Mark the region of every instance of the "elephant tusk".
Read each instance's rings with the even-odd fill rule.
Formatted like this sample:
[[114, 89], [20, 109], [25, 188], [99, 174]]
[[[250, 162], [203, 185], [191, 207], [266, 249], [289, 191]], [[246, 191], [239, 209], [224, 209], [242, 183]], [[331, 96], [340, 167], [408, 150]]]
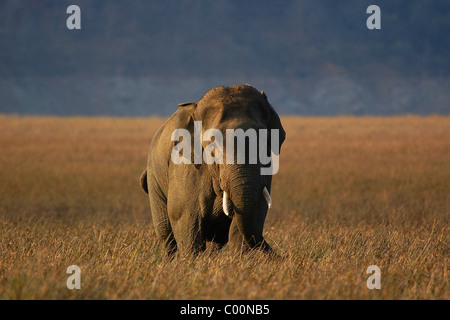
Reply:
[[230, 215], [229, 210], [228, 212], [229, 198], [227, 192], [224, 191], [223, 194], [223, 209], [224, 213], [228, 216]]
[[264, 187], [263, 192], [263, 194], [265, 198], [269, 209], [273, 208], [272, 207], [272, 200], [269, 192], [266, 187]]

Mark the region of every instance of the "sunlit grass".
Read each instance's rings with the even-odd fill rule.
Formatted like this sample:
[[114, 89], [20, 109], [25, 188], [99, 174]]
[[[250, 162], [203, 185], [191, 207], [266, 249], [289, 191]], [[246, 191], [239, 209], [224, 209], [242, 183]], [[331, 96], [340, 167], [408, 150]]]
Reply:
[[[449, 299], [448, 263], [450, 252], [448, 225], [450, 213], [450, 117], [336, 118], [314, 118], [286, 117], [282, 119], [288, 137], [282, 148], [280, 170], [273, 180], [272, 195], [274, 207], [269, 213], [265, 228], [265, 237], [283, 259], [271, 259], [258, 252], [241, 255], [211, 248], [195, 258], [183, 257], [167, 260], [155, 239], [147, 197], [140, 189], [137, 179], [146, 165], [147, 152], [151, 137], [164, 119], [56, 118], [0, 116], [0, 299]], [[381, 268], [382, 290], [368, 290], [366, 268], [374, 264]], [[74, 264], [81, 267], [81, 290], [68, 290], [66, 268]]]

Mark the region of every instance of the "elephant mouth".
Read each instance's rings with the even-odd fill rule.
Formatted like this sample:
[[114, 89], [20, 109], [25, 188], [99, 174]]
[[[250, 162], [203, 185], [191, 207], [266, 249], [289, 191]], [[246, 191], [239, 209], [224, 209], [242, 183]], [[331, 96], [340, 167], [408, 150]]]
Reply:
[[[223, 198], [222, 207], [223, 211], [228, 217], [232, 217], [234, 214], [234, 206], [232, 200], [231, 200], [228, 192], [224, 191], [223, 192]], [[263, 195], [266, 201], [269, 210], [272, 208], [272, 200], [269, 192], [265, 186], [263, 190]]]

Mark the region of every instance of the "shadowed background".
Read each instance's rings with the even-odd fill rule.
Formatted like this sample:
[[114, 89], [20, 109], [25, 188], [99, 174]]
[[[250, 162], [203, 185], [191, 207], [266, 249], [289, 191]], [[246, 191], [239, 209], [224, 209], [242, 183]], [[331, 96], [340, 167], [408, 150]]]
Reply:
[[[250, 1], [225, 0], [213, 1], [177, 0], [168, 2], [135, 0], [131, 1], [107, 1], [5, 0], [0, 3], [0, 112], [26, 114], [142, 116], [171, 114], [180, 102], [197, 100], [213, 86], [248, 83], [266, 92], [280, 114], [339, 115], [446, 114], [450, 114], [450, 64], [450, 4], [439, 0], [422, 1], [418, 0], [376, 1], [381, 9], [381, 30], [368, 30], [366, 26], [366, 9], [373, 1], [348, 0], [344, 1], [274, 1], [270, 0]], [[72, 3], [81, 7], [82, 30], [66, 29], [66, 9]]]

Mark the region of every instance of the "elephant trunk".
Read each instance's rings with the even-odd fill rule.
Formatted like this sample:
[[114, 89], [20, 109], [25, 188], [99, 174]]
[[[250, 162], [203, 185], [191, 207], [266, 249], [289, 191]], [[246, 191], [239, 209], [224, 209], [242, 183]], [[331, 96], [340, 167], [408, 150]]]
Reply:
[[[232, 208], [232, 204], [228, 192], [224, 191], [223, 194], [223, 202], [222, 206], [224, 213], [228, 216], [230, 216], [233, 209]], [[264, 197], [267, 203], [268, 209], [271, 209], [272, 207], [272, 200], [269, 192], [267, 189], [267, 187], [264, 187], [263, 192]]]
[[224, 212], [230, 214], [229, 209], [231, 207], [235, 214], [233, 218], [236, 222], [238, 229], [248, 247], [252, 248], [260, 246], [268, 246], [263, 237], [263, 226], [267, 211], [266, 201], [271, 208], [271, 202], [270, 195], [266, 187], [262, 185], [262, 181], [260, 173], [260, 167], [257, 165], [250, 165], [228, 165], [225, 174], [228, 183], [226, 183], [228, 192], [224, 190]]

